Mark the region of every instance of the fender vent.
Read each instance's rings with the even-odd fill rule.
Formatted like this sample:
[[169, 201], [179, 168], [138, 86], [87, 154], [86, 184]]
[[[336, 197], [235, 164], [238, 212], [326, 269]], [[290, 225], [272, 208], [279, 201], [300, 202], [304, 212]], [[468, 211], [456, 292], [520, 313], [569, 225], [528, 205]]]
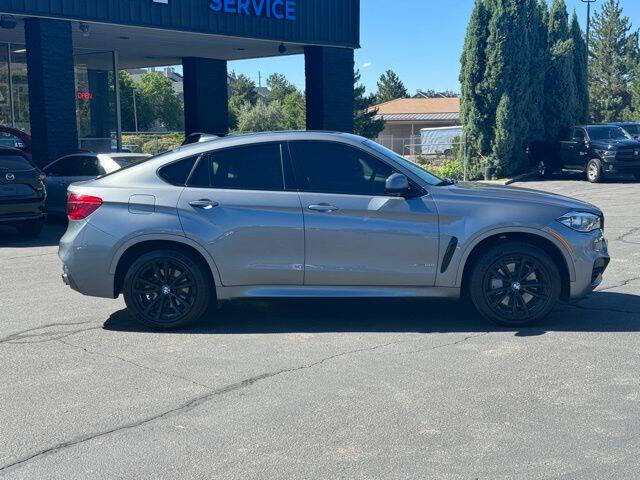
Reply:
[[458, 241], [457, 237], [452, 237], [450, 241], [444, 256], [441, 267], [440, 273], [445, 273], [449, 266], [456, 249], [458, 245]]

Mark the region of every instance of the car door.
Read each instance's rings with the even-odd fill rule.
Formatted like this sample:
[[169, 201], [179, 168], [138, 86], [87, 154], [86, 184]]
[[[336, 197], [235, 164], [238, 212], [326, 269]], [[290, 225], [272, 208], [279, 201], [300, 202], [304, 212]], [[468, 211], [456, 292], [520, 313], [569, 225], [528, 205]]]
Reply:
[[63, 157], [47, 166], [43, 171], [46, 175], [45, 184], [47, 192], [47, 199], [46, 201], [47, 209], [48, 213], [66, 214], [66, 201], [67, 177], [72, 173], [74, 160], [72, 156]]
[[305, 285], [314, 286], [328, 285], [339, 286], [434, 286], [439, 245], [438, 217], [434, 201], [416, 185], [412, 187], [415, 194], [408, 198], [386, 194], [385, 186], [387, 178], [396, 172], [389, 164], [359, 148], [335, 142], [298, 141], [289, 143], [296, 177], [299, 185], [305, 223]]
[[588, 156], [588, 149], [586, 132], [583, 128], [575, 127], [572, 134], [572, 142], [573, 146], [572, 153], [568, 164], [567, 162], [568, 168], [584, 170], [589, 159]]
[[217, 264], [223, 286], [282, 285], [302, 285], [304, 272], [304, 231], [302, 211], [298, 194], [293, 187], [291, 168], [288, 157], [283, 156], [283, 144], [272, 142], [212, 151], [201, 156], [179, 200], [178, 210], [185, 234], [205, 247]]

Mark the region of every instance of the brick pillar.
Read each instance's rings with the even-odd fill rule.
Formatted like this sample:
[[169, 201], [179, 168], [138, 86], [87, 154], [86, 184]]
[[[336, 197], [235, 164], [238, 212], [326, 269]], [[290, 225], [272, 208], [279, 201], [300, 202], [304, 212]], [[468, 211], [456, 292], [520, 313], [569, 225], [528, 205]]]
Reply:
[[30, 112], [33, 158], [38, 165], [43, 166], [61, 156], [78, 151], [78, 147], [73, 48], [71, 23], [64, 21], [35, 18], [26, 18], [25, 24]]
[[185, 131], [187, 135], [198, 132], [220, 135], [226, 135], [229, 129], [228, 104], [227, 61], [190, 57], [184, 57], [183, 62], [184, 89]]
[[354, 127], [354, 50], [345, 48], [325, 47], [305, 47], [306, 96], [307, 102], [307, 130], [327, 130], [351, 133]]

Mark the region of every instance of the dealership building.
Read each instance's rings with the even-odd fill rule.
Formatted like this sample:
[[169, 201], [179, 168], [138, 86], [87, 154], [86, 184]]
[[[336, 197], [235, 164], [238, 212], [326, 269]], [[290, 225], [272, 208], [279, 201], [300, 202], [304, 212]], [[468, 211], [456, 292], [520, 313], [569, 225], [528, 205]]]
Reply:
[[353, 130], [353, 85], [354, 49], [359, 47], [360, 0], [0, 0], [0, 123], [28, 131], [32, 134], [34, 160], [42, 164], [82, 147], [101, 151], [121, 144], [121, 97], [117, 74], [120, 70], [182, 64], [186, 133], [199, 132], [226, 134], [228, 130], [228, 61], [272, 57], [276, 71], [279, 56], [305, 55], [307, 129], [347, 131]]

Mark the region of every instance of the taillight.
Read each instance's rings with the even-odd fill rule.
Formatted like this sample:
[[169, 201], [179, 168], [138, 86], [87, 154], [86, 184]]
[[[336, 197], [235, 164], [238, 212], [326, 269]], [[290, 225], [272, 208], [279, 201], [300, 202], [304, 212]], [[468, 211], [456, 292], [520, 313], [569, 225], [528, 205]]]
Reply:
[[101, 198], [93, 196], [76, 194], [72, 193], [68, 198], [67, 207], [68, 218], [71, 220], [81, 220], [86, 218], [98, 209], [103, 203]]

